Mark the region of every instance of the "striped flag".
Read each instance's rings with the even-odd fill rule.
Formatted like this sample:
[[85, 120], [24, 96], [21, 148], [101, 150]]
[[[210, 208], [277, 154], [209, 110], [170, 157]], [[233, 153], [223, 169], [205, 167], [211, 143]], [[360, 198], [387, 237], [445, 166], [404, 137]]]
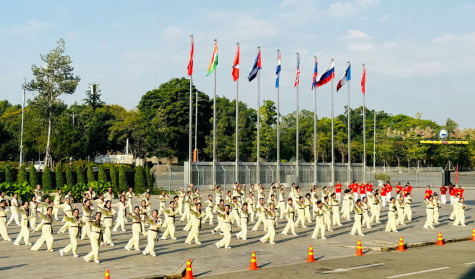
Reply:
[[334, 62], [331, 63], [331, 64], [322, 74], [317, 80], [317, 85], [315, 86], [319, 87], [322, 86], [331, 81], [334, 77]]
[[315, 63], [313, 77], [312, 86], [312, 90], [317, 86], [317, 82], [318, 70], [318, 61], [316, 56], [315, 58]]
[[366, 68], [367, 67], [363, 66], [363, 72], [361, 84], [362, 90], [362, 92], [365, 96], [365, 91], [366, 75]]
[[281, 54], [279, 50], [278, 53], [278, 58], [276, 70], [276, 80], [275, 87], [278, 88], [279, 88], [279, 84], [281, 68]]
[[351, 64], [349, 64], [347, 69], [344, 74], [340, 80], [337, 85], [337, 93], [346, 83], [346, 82], [351, 80]]
[[297, 62], [296, 77], [294, 85], [295, 88], [298, 84], [299, 85], [300, 69], [300, 57], [298, 53], [297, 56]]
[[214, 70], [215, 72], [216, 67], [218, 64], [218, 47], [216, 39], [215, 41], [215, 45], [213, 53], [212, 58], [209, 65], [207, 76], [211, 74]]
[[188, 76], [191, 76], [193, 71], [193, 63], [194, 47], [194, 40], [192, 35], [191, 38], [191, 46], [190, 57], [189, 62], [187, 68], [188, 72]]
[[260, 47], [256, 58], [252, 68], [249, 74], [248, 79], [250, 83], [257, 75], [257, 74], [261, 68], [262, 70], [261, 59], [261, 54]]
[[234, 82], [235, 81], [239, 79], [239, 67], [240, 51], [240, 47], [238, 43], [237, 48], [237, 52], [234, 61], [233, 65], [233, 69], [232, 74]]

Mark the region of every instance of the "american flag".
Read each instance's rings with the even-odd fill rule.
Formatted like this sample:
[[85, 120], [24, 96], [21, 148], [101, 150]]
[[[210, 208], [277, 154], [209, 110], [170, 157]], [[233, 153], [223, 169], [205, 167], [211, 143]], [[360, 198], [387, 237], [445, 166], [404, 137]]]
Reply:
[[297, 62], [296, 77], [294, 86], [295, 88], [298, 84], [299, 85], [300, 68], [300, 57], [298, 53], [297, 55]]

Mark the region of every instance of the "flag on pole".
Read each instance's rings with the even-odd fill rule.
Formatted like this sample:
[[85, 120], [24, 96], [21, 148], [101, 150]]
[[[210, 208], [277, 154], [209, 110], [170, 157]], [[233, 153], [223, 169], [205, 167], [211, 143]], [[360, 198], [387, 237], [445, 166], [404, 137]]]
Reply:
[[363, 73], [361, 82], [362, 92], [364, 94], [365, 94], [365, 90], [366, 76], [366, 69], [364, 65], [363, 67]]
[[190, 57], [189, 62], [187, 68], [188, 72], [188, 76], [191, 76], [193, 71], [193, 63], [194, 47], [194, 40], [192, 35], [191, 38], [191, 46]]
[[322, 74], [317, 80], [317, 85], [315, 86], [319, 87], [322, 86], [331, 81], [334, 77], [334, 62], [331, 63], [331, 64]]
[[295, 88], [298, 84], [299, 85], [300, 68], [300, 57], [297, 53], [297, 62], [296, 77], [294, 85]]
[[346, 83], [346, 82], [351, 80], [351, 64], [349, 64], [347, 69], [344, 74], [340, 80], [337, 85], [337, 91], [338, 93], [339, 89], [343, 87]]
[[239, 79], [239, 67], [240, 51], [240, 47], [238, 43], [237, 48], [237, 52], [234, 61], [233, 65], [233, 69], [232, 74], [234, 82], [235, 81]]
[[276, 82], [275, 87], [277, 88], [279, 87], [279, 83], [281, 68], [281, 54], [279, 50], [278, 54], [278, 58], [276, 70]]
[[262, 69], [261, 60], [261, 53], [260, 48], [258, 52], [258, 53], [252, 68], [249, 74], [248, 79], [250, 83], [255, 77], [256, 77], [259, 70]]
[[213, 72], [214, 70], [215, 72], [216, 67], [218, 64], [218, 48], [217, 41], [215, 41], [215, 45], [213, 53], [212, 58], [209, 65], [207, 76]]
[[318, 61], [316, 56], [315, 58], [315, 63], [313, 77], [312, 86], [312, 90], [317, 86], [317, 82], [318, 70]]
[[458, 176], [459, 172], [458, 163], [456, 167], [455, 183], [457, 186], [458, 184]]

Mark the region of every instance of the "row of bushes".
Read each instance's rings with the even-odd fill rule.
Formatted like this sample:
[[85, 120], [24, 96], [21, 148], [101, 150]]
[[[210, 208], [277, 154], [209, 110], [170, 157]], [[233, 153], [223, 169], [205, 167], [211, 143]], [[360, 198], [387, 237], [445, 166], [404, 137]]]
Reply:
[[86, 172], [81, 165], [77, 165], [74, 170], [70, 165], [65, 166], [58, 164], [53, 172], [47, 166], [41, 174], [37, 172], [33, 165], [27, 171], [24, 165], [21, 166], [16, 176], [14, 170], [10, 165], [6, 165], [4, 169], [4, 182], [11, 184], [16, 183], [19, 185], [26, 183], [34, 187], [40, 183], [45, 191], [49, 190], [62, 188], [66, 186], [72, 187], [76, 185], [87, 185], [93, 182], [109, 183], [115, 192], [125, 190], [130, 186], [134, 187], [135, 191], [139, 192], [153, 186], [153, 179], [150, 170], [148, 166], [144, 168], [140, 166], [134, 169], [124, 166], [117, 166], [111, 165], [108, 170], [102, 165], [99, 166], [97, 173], [93, 170], [93, 165], [87, 165]]

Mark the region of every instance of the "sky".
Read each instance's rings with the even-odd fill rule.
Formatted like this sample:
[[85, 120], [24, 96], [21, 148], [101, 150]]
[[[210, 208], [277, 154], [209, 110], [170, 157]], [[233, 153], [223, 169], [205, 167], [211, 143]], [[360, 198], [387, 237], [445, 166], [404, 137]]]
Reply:
[[[104, 101], [109, 104], [119, 104], [128, 109], [135, 109], [144, 93], [173, 78], [186, 76], [190, 49], [190, 34], [195, 37], [194, 86], [212, 97], [214, 85], [213, 77], [206, 75], [214, 44], [213, 39], [218, 39], [217, 94], [234, 100], [237, 87], [231, 76], [237, 41], [241, 47], [239, 98], [251, 107], [257, 107], [257, 81], [248, 82], [247, 77], [256, 56], [258, 46], [262, 48], [261, 98], [276, 101], [275, 74], [278, 48], [282, 54], [282, 68], [280, 84], [281, 114], [292, 113], [296, 108], [296, 90], [294, 86], [296, 67], [296, 52], [300, 53], [301, 67], [299, 94], [299, 108], [313, 111], [314, 93], [311, 89], [314, 56], [318, 57], [320, 74], [334, 58], [336, 76], [334, 88], [350, 61], [352, 66], [351, 107], [361, 106], [363, 102], [360, 83], [363, 62], [367, 69], [366, 106], [396, 115], [400, 113], [415, 116], [419, 111], [424, 119], [431, 119], [442, 125], [450, 116], [463, 128], [475, 127], [475, 91], [474, 67], [475, 63], [475, 4], [471, 1], [399, 0], [347, 0], [333, 1], [311, 0], [171, 1], [111, 1], [72, 1], [32, 0], [4, 2], [0, 11], [0, 99], [6, 99], [14, 104], [22, 103], [22, 81], [32, 79], [31, 68], [33, 64], [44, 65], [39, 56], [55, 48], [57, 39], [64, 38], [66, 42], [66, 52], [73, 59], [74, 73], [82, 78], [75, 94], [61, 97], [66, 103], [82, 102], [89, 83], [99, 83]], [[317, 110], [319, 117], [331, 116], [331, 84], [317, 88]], [[348, 88], [335, 92], [335, 115], [342, 113], [347, 102]], [[27, 92], [27, 99], [33, 98], [36, 92]]]

